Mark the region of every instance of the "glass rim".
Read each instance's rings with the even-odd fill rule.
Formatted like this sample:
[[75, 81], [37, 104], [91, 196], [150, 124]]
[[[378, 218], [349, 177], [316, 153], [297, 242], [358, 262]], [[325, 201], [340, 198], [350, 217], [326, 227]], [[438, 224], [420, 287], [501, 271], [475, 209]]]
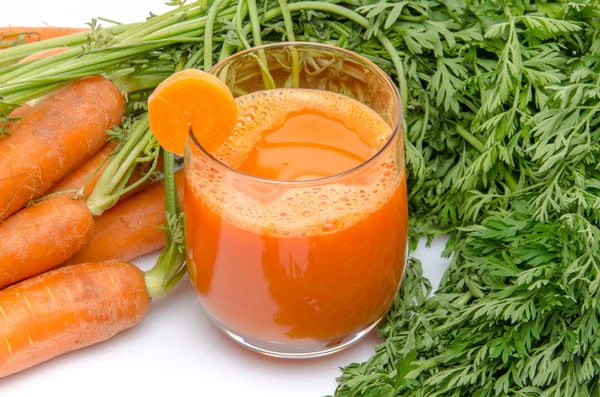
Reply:
[[297, 187], [331, 182], [358, 172], [369, 165], [383, 154], [399, 134], [402, 126], [403, 112], [403, 103], [400, 95], [398, 89], [389, 75], [378, 66], [366, 58], [352, 51], [339, 47], [327, 44], [297, 41], [271, 43], [249, 48], [234, 54], [220, 61], [206, 72], [213, 74], [216, 69], [220, 68], [225, 64], [237, 58], [258, 50], [281, 47], [300, 46], [317, 47], [343, 53], [364, 63], [380, 75], [391, 90], [399, 105], [398, 117], [388, 139], [381, 146], [377, 151], [364, 161], [356, 166], [344, 171], [330, 176], [319, 178], [303, 180], [278, 180], [261, 177], [246, 173], [232, 167], [216, 158], [210, 153], [199, 143], [190, 127], [189, 134], [191, 142], [205, 155], [211, 160], [215, 162], [229, 171], [247, 180], [264, 184], [279, 185], [292, 185]]

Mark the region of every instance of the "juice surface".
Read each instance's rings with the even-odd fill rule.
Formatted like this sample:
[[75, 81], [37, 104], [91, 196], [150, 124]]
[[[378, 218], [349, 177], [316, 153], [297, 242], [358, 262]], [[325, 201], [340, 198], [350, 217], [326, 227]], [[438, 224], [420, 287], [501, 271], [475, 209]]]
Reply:
[[400, 282], [406, 257], [407, 225], [406, 184], [401, 145], [391, 145], [369, 163], [343, 177], [317, 181], [355, 168], [373, 156], [390, 136], [391, 129], [375, 112], [355, 100], [336, 94], [311, 90], [280, 89], [250, 94], [236, 99], [240, 116], [236, 129], [230, 140], [213, 155], [230, 167], [257, 177], [282, 181], [318, 180], [310, 183], [268, 184], [258, 180], [247, 179], [197, 153], [187, 164], [185, 201], [186, 239], [189, 272], [203, 305], [210, 315], [234, 333], [271, 342], [304, 345], [309, 341], [331, 341], [359, 331], [382, 316], [392, 302]]
[[283, 125], [272, 126], [256, 144], [245, 161], [238, 169], [248, 174], [274, 180], [292, 181], [310, 177], [314, 179], [326, 177], [338, 174], [353, 168], [364, 162], [374, 153], [374, 149], [370, 147], [360, 138], [358, 134], [330, 115], [304, 109], [304, 111], [288, 115]]

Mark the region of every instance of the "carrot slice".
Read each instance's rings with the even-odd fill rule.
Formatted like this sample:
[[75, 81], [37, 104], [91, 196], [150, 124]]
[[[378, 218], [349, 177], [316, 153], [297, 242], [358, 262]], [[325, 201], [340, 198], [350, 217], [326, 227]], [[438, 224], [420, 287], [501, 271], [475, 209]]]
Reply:
[[232, 93], [226, 85], [215, 76], [197, 69], [187, 69], [174, 74], [158, 85], [148, 100], [148, 107], [150, 128], [155, 137], [164, 149], [179, 155], [183, 154], [189, 131], [191, 126], [197, 140], [207, 152], [212, 152], [219, 148], [229, 137], [233, 130], [237, 117], [237, 110]]

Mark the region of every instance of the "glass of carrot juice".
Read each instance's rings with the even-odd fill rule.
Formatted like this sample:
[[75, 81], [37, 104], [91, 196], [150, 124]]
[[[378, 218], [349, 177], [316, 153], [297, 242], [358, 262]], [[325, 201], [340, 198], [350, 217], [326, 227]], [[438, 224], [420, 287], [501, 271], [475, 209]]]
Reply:
[[227, 58], [209, 71], [219, 77], [233, 92], [238, 109], [238, 122], [229, 140], [213, 153], [206, 153], [192, 132], [186, 148], [185, 220], [187, 260], [189, 275], [203, 307], [216, 326], [242, 345], [267, 355], [296, 358], [321, 356], [341, 350], [361, 338], [379, 322], [391, 305], [400, 285], [406, 259], [408, 230], [406, 180], [400, 96], [391, 79], [373, 63], [349, 51], [331, 46], [308, 43], [277, 43], [250, 49]]

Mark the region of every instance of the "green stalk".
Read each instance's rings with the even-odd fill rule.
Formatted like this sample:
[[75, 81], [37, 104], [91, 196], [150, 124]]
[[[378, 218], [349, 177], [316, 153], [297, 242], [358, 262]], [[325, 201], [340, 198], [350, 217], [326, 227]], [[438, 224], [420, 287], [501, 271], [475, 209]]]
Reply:
[[[207, 19], [203, 14], [206, 5], [200, 2], [186, 7], [195, 8], [187, 13], [189, 19], [175, 23], [165, 22], [168, 18], [156, 17], [140, 24], [128, 25], [130, 29], [136, 29], [134, 33], [121, 29], [129, 35], [116, 35], [116, 44], [102, 49], [92, 50], [82, 54], [82, 48], [74, 49], [58, 55], [34, 62], [30, 65], [21, 65], [0, 72], [0, 81], [4, 82], [0, 89], [0, 93], [6, 103], [21, 103], [39, 96], [41, 92], [47, 92], [46, 81], [39, 78], [52, 76], [54, 82], [62, 81], [66, 84], [84, 75], [97, 74], [130, 60], [136, 59], [141, 55], [169, 44], [181, 42], [203, 40], [197, 36], [203, 35]], [[236, 6], [223, 9], [219, 14], [220, 17], [234, 17], [236, 10]], [[169, 18], [173, 18], [174, 13], [178, 13], [177, 18], [181, 18], [181, 9], [171, 11]], [[158, 27], [159, 28], [146, 36], [141, 34], [149, 32]]]
[[389, 39], [384, 35], [380, 31], [376, 36], [382, 44], [387, 51], [391, 58], [393, 63], [396, 70], [399, 86], [400, 96], [402, 101], [403, 107], [403, 113], [407, 112], [406, 111], [406, 107], [408, 102], [408, 87], [407, 82], [405, 76], [404, 69], [402, 61], [399, 56], [397, 51]]
[[[164, 28], [174, 25], [184, 17], [187, 19], [192, 18], [202, 12], [206, 9], [206, 1], [200, 1], [179, 7], [175, 9], [154, 17], [148, 20], [144, 23], [139, 24], [122, 35], [119, 39], [119, 41], [123, 42], [139, 40], [151, 40], [151, 35], [155, 34]], [[192, 11], [195, 7], [198, 10]], [[188, 15], [187, 11], [191, 11]]]
[[[187, 34], [201, 27], [204, 28], [206, 21], [206, 16], [200, 15], [199, 17], [180, 22], [171, 26], [162, 29], [152, 34], [145, 38], [147, 40], [153, 40], [165, 36], [169, 37], [178, 35], [183, 34]], [[219, 14], [220, 17], [227, 17], [235, 15], [235, 6], [222, 10]]]
[[[164, 44], [158, 43], [157, 44], [143, 45], [136, 44], [125, 47], [96, 50], [77, 57], [52, 68], [46, 68], [42, 70], [33, 70], [20, 73], [20, 68], [11, 73], [1, 76], [8, 83], [14, 83], [37, 77], [52, 76], [63, 77], [60, 75], [67, 75], [64, 77], [69, 78], [68, 73], [72, 73], [85, 67], [98, 65], [101, 62], [105, 64], [97, 69], [102, 70], [108, 66], [107, 62], [110, 61], [115, 65], [134, 58], [141, 53], [145, 53], [151, 50], [161, 47]], [[52, 60], [49, 56], [48, 60]]]
[[[306, 2], [290, 3], [288, 9], [292, 12], [310, 9], [323, 11], [340, 15], [356, 23], [365, 28], [369, 26], [368, 20], [355, 12], [338, 5], [318, 1], [314, 2]], [[408, 99], [408, 87], [405, 76], [404, 69], [402, 62], [398, 55], [397, 51], [389, 39], [380, 32], [377, 37], [389, 54], [393, 62], [396, 69], [399, 84], [400, 94], [405, 109]], [[265, 13], [264, 21], [280, 15], [283, 11], [280, 9], [271, 10], [273, 15], [268, 15]]]
[[215, 0], [208, 12], [205, 28], [204, 45], [204, 70], [207, 71], [213, 66], [213, 45], [212, 40], [214, 25], [216, 17], [218, 11], [220, 6], [228, 0]]
[[0, 81], [7, 82], [13, 78], [25, 75], [36, 70], [43, 70], [54, 63], [63, 62], [67, 60], [73, 59], [83, 52], [83, 48], [73, 48], [62, 53], [56, 54], [52, 56], [40, 59], [32, 62], [28, 62], [24, 64], [16, 64], [0, 70]]
[[129, 94], [140, 91], [154, 88], [172, 74], [169, 72], [165, 72], [159, 73], [158, 72], [148, 75], [125, 76], [121, 77], [111, 78], [114, 84], [118, 87], [120, 91]]
[[459, 135], [475, 148], [477, 150], [482, 154], [485, 150], [485, 145], [474, 136], [462, 126], [458, 124], [455, 124], [456, 129]]
[[[257, 5], [255, 0], [247, 0], [248, 4], [248, 10], [251, 28], [254, 42], [254, 46], [258, 46], [262, 45], [262, 34]], [[263, 82], [265, 89], [273, 89], [277, 87], [269, 71], [268, 64], [264, 50], [258, 50], [258, 63], [261, 69]]]
[[295, 41], [295, 37], [293, 29], [293, 24], [290, 11], [288, 7], [288, 4], [286, 0], [278, 0], [279, 5], [282, 13], [282, 17], [283, 17], [286, 30], [286, 33], [288, 37], [288, 41]]
[[[55, 38], [49, 39], [5, 49], [0, 52], [0, 69], [14, 63], [27, 56], [40, 51], [52, 48], [65, 46], [72, 47], [82, 45], [86, 43], [89, 32], [82, 32]], [[120, 34], [138, 25], [140, 23], [133, 23], [115, 26], [108, 28], [113, 34]]]
[[[176, 183], [174, 175], [175, 169], [174, 153], [162, 149], [164, 165], [164, 177], [165, 203], [167, 223], [166, 234], [166, 244], [157, 261], [153, 268], [144, 273], [146, 287], [150, 297], [153, 300], [160, 298], [170, 291], [184, 275], [187, 270], [185, 264], [185, 243], [184, 238], [185, 234], [183, 220], [183, 214], [180, 210]], [[187, 63], [185, 58], [181, 58], [174, 71], [180, 71], [186, 68]]]
[[223, 61], [225, 59], [231, 55], [233, 51], [233, 47], [229, 44], [225, 43], [223, 43], [219, 56], [219, 62]]
[[[290, 3], [287, 8], [291, 12], [296, 12], [306, 10], [318, 10], [339, 15], [356, 23], [365, 28], [369, 26], [368, 20], [355, 12], [339, 5], [317, 1], [313, 2], [309, 1]], [[396, 50], [390, 40], [384, 35], [380, 33], [377, 37], [389, 54], [396, 69], [400, 92], [404, 108], [408, 100], [408, 87], [404, 73], [404, 68], [401, 60]], [[263, 23], [282, 15], [284, 12], [281, 7], [269, 10], [263, 14]], [[252, 7], [249, 7], [250, 13], [251, 28], [254, 36], [260, 31], [260, 26], [257, 15], [253, 19]], [[249, 0], [249, 6], [253, 1]], [[256, 19], [256, 22], [251, 22]], [[256, 13], [256, 6], [254, 10]], [[243, 29], [247, 31], [250, 29]]]
[[250, 24], [252, 31], [253, 38], [255, 47], [262, 45], [262, 34], [257, 5], [255, 0], [247, 0]]
[[[295, 35], [293, 29], [293, 24], [290, 11], [289, 12], [288, 4], [286, 0], [278, 0], [281, 9], [284, 22], [286, 28], [286, 32], [289, 41], [295, 41]], [[298, 88], [300, 85], [299, 77], [300, 75], [300, 65], [298, 52], [295, 48], [291, 48], [292, 66], [292, 88]]]
[[250, 43], [248, 41], [245, 33], [243, 27], [243, 21], [247, 15], [248, 11], [247, 3], [243, 0], [239, 0], [238, 6], [236, 10], [235, 21], [236, 33], [243, 46], [247, 49], [251, 47]]
[[136, 121], [124, 140], [123, 146], [113, 155], [98, 181], [92, 193], [87, 200], [88, 207], [93, 216], [98, 216], [117, 202], [120, 196], [129, 192], [136, 188], [150, 178], [156, 168], [156, 163], [158, 155], [157, 151], [149, 171], [137, 182], [127, 187], [126, 186], [130, 176], [138, 162], [140, 155], [149, 150], [147, 149], [154, 146], [158, 146], [149, 129], [148, 122], [148, 117], [146, 113], [143, 117]]
[[144, 277], [147, 290], [152, 301], [160, 298], [170, 291], [186, 273], [186, 267], [181, 264], [179, 268], [175, 265], [184, 263], [185, 259], [185, 254], [184, 250], [180, 250], [181, 246], [178, 244], [172, 244], [161, 252], [154, 267], [144, 273]]

